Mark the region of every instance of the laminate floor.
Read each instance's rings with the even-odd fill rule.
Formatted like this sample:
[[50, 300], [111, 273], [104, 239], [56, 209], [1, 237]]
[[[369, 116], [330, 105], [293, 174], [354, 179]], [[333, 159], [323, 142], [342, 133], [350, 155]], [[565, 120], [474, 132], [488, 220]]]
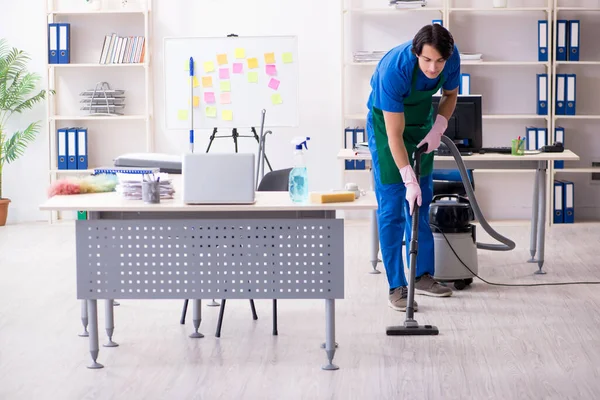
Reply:
[[[386, 274], [370, 275], [367, 221], [350, 221], [346, 223], [345, 299], [336, 301], [336, 337], [339, 347], [334, 360], [341, 368], [334, 372], [320, 370], [327, 358], [320, 346], [324, 337], [324, 301], [279, 300], [279, 336], [271, 336], [271, 300], [255, 301], [259, 319], [253, 322], [248, 300], [228, 300], [221, 339], [214, 336], [219, 309], [203, 304], [202, 339], [191, 339], [191, 306], [186, 326], [179, 324], [182, 301], [123, 301], [115, 310], [116, 325], [114, 339], [120, 347], [100, 349], [99, 361], [106, 366], [100, 370], [89, 370], [88, 338], [81, 338], [80, 305], [75, 293], [75, 242], [73, 222], [50, 225], [45, 222], [9, 225], [0, 229], [0, 399], [403, 399], [600, 399], [600, 285], [582, 285], [539, 287], [508, 287], [487, 285], [476, 278], [472, 286], [445, 299], [416, 296], [420, 307], [415, 316], [420, 324], [435, 324], [440, 330], [439, 336], [386, 337], [385, 327], [403, 322], [405, 315], [388, 308]], [[600, 222], [555, 226], [548, 231], [545, 269], [548, 275], [532, 275], [536, 267], [525, 262], [529, 256], [529, 229], [527, 225], [502, 223], [494, 227], [517, 243], [517, 248], [509, 252], [479, 251], [479, 274], [492, 282], [521, 283], [600, 280]], [[99, 301], [100, 341], [104, 343], [104, 303]], [[494, 242], [478, 227], [479, 241]]]

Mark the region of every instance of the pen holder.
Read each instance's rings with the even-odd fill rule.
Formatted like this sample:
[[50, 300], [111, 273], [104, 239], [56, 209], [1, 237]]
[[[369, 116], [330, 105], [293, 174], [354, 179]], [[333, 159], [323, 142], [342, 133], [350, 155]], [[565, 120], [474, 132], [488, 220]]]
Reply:
[[156, 204], [160, 203], [160, 189], [158, 181], [143, 181], [142, 184], [142, 199], [144, 203], [151, 204]]
[[525, 140], [523, 139], [513, 139], [512, 141], [511, 150], [511, 154], [513, 155], [520, 156], [524, 155], [525, 149]]

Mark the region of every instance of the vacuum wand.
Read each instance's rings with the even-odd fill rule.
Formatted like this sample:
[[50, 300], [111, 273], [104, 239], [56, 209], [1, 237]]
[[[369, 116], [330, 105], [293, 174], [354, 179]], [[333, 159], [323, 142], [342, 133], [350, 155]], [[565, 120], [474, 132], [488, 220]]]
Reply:
[[[416, 277], [416, 266], [418, 250], [418, 235], [419, 213], [419, 206], [415, 204], [412, 217], [412, 231], [409, 252], [410, 270], [406, 315], [406, 319], [403, 326], [392, 326], [386, 328], [386, 335], [436, 335], [440, 332], [437, 327], [430, 325], [419, 325], [414, 318], [414, 289]], [[428, 147], [426, 143], [415, 151], [415, 165], [414, 170], [416, 177], [418, 183], [420, 179], [421, 157]]]

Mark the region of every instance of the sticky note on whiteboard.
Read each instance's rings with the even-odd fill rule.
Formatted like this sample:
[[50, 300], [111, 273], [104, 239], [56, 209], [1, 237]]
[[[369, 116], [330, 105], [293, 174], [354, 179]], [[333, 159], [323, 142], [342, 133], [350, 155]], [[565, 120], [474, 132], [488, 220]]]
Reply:
[[212, 106], [207, 106], [206, 109], [206, 116], [209, 117], [216, 117], [217, 113], [217, 111], [216, 107]]
[[271, 96], [271, 100], [273, 105], [277, 105], [282, 103], [281, 93], [276, 93]]
[[234, 63], [233, 66], [233, 73], [234, 73], [238, 74], [243, 72], [243, 64], [241, 63]]
[[202, 85], [204, 88], [208, 87], [212, 87], [213, 85], [212, 77], [210, 76], [205, 76], [207, 77], [202, 77]]
[[187, 120], [188, 118], [188, 110], [178, 110], [178, 120]]
[[230, 121], [233, 120], [233, 114], [232, 110], [223, 110], [222, 113], [222, 119], [226, 121]]
[[220, 88], [221, 92], [230, 92], [231, 90], [231, 84], [229, 80], [225, 80], [220, 82]]
[[272, 76], [278, 75], [277, 74], [277, 70], [275, 65], [271, 64], [270, 65], [266, 65], [266, 74]]
[[272, 53], [265, 53], [264, 57], [265, 59], [265, 63], [268, 64], [275, 64], [275, 57], [274, 53], [270, 52]]
[[193, 96], [193, 107], [198, 107], [200, 102], [199, 97], [200, 96]]
[[231, 102], [231, 93], [227, 92], [220, 94], [220, 103], [223, 104], [230, 104]]
[[282, 54], [282, 59], [284, 63], [292, 63], [293, 61], [293, 56], [291, 52], [286, 52]]
[[204, 99], [207, 104], [210, 104], [215, 103], [215, 97], [214, 92], [205, 92], [204, 95]]
[[228, 63], [228, 61], [227, 54], [218, 54], [217, 57], [217, 61], [219, 65], [224, 65]]
[[222, 79], [229, 79], [230, 75], [229, 73], [229, 69], [227, 68], [221, 68], [219, 71], [219, 78]]
[[280, 84], [280, 81], [274, 78], [271, 78], [269, 83], [268, 86], [268, 87], [272, 89], [277, 90]]
[[212, 61], [208, 61], [203, 63], [205, 72], [210, 72], [214, 71], [215, 67], [214, 68], [214, 64]]
[[256, 58], [250, 58], [246, 61], [248, 62], [248, 68], [253, 69], [258, 68], [258, 59]]
[[258, 81], [258, 72], [257, 72], [251, 71], [253, 72], [248, 72], [248, 82], [251, 83], [257, 83]]
[[245, 58], [245, 49], [243, 48], [236, 48], [235, 51], [235, 58], [237, 59], [241, 59]]

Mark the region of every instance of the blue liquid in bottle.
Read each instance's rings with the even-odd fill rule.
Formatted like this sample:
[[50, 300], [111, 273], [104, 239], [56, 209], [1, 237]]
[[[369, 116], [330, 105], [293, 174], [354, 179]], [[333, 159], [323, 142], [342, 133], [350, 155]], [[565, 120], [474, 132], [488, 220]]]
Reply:
[[289, 176], [289, 192], [291, 200], [296, 203], [308, 202], [308, 183], [307, 168], [302, 166], [298, 166], [293, 168]]

